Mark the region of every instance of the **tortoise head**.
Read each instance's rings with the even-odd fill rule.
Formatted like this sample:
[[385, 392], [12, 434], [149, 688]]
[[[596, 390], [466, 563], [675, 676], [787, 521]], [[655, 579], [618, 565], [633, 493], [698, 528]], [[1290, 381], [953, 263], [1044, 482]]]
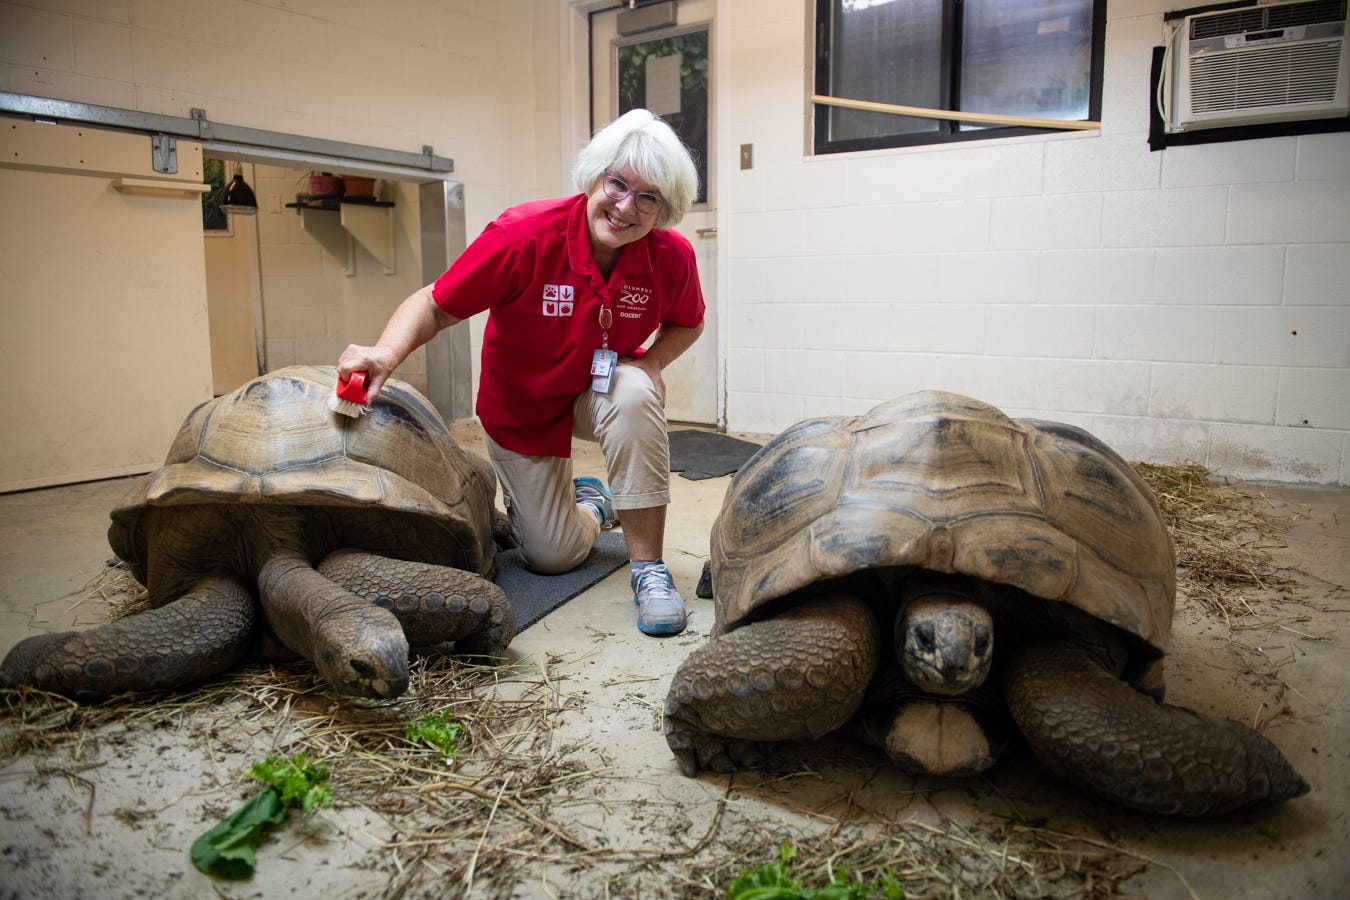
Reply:
[[901, 588], [902, 606], [895, 622], [895, 646], [899, 664], [915, 686], [927, 692], [943, 695], [961, 695], [982, 685], [990, 672], [994, 650], [994, 623], [974, 583], [969, 579], [919, 572], [906, 579]]
[[384, 634], [357, 642], [325, 643], [314, 662], [320, 673], [338, 693], [346, 696], [376, 699], [387, 699], [399, 696], [406, 691], [409, 683], [408, 643], [400, 630], [395, 633]]

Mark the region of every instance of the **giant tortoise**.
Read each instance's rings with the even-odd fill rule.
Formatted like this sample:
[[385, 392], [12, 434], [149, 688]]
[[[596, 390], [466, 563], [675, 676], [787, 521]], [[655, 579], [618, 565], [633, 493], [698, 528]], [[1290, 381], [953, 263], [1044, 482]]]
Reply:
[[879, 406], [862, 416], [812, 419], [793, 426], [762, 448], [735, 476], [713, 528], [710, 558], [716, 615], [712, 638], [678, 667], [665, 706], [666, 737], [685, 774], [758, 763], [768, 742], [811, 739], [839, 729], [881, 745], [896, 764], [915, 773], [956, 776], [985, 770], [1018, 732], [1042, 764], [1072, 783], [1127, 806], [1180, 816], [1213, 814], [1299, 796], [1308, 787], [1269, 740], [1247, 726], [1163, 704], [1163, 669], [1176, 595], [1173, 549], [1152, 490], [1122, 458], [1090, 434], [1067, 424], [1008, 417], [988, 404], [946, 392], [920, 392]]
[[337, 380], [333, 367], [291, 367], [262, 376], [191, 411], [175, 438], [163, 467], [138, 484], [111, 514], [110, 545], [148, 590], [151, 609], [90, 630], [35, 636], [20, 642], [0, 665], [0, 686], [25, 684], [70, 695], [99, 695], [173, 687], [229, 670], [249, 655], [306, 657], [339, 694], [379, 698], [398, 696], [408, 687], [410, 647], [452, 642], [455, 653], [501, 654], [515, 633], [513, 612], [502, 590], [488, 580], [494, 573], [495, 476], [487, 462], [459, 448], [427, 400], [404, 382], [389, 380], [369, 411], [357, 419], [335, 414], [326, 405]]

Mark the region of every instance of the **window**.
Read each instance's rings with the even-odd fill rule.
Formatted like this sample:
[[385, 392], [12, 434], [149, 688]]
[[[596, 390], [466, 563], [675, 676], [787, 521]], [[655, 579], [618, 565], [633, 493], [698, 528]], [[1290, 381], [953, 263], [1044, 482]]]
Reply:
[[[901, 115], [816, 104], [814, 151], [825, 153], [1039, 133], [1049, 130], [1024, 119], [1099, 120], [1106, 0], [817, 0], [816, 94], [843, 100], [868, 101], [935, 111], [935, 115]], [[942, 110], [1010, 117], [1007, 121], [962, 121], [941, 117]]]
[[[683, 33], [617, 46], [617, 84], [620, 116], [636, 107], [645, 107], [662, 116], [692, 152], [698, 174], [698, 191], [694, 203], [705, 203], [707, 189], [709, 66], [709, 27], [701, 26]], [[653, 76], [660, 72], [658, 59], [672, 65], [663, 69], [670, 85], [652, 84]]]

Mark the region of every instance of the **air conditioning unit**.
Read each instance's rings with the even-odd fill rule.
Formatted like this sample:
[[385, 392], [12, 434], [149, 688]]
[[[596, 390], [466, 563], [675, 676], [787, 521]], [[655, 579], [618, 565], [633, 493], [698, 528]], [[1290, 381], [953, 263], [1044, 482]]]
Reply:
[[1175, 37], [1170, 75], [1176, 91], [1167, 120], [1171, 131], [1178, 131], [1332, 117], [1350, 113], [1350, 56], [1345, 52], [1346, 0], [1306, 0], [1302, 2], [1261, 3], [1187, 15]]

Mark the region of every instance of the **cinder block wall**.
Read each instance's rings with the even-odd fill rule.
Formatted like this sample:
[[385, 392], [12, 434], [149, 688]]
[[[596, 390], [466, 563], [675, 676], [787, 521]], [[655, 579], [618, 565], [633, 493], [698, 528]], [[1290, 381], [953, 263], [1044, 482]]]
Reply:
[[[391, 259], [396, 271], [387, 275], [381, 262], [357, 241], [352, 244], [351, 275], [346, 270], [347, 256], [333, 254], [308, 228], [335, 227], [337, 212], [300, 212], [284, 204], [295, 202], [297, 192], [305, 193], [303, 170], [258, 165], [256, 190], [261, 201], [257, 219], [268, 369], [295, 364], [332, 364], [349, 343], [373, 343], [381, 333], [393, 306], [422, 285], [417, 190], [411, 183], [384, 180], [376, 183], [380, 199], [395, 203], [388, 211], [394, 223]], [[425, 354], [419, 350], [399, 368], [398, 377], [426, 391]], [[346, 247], [339, 243], [338, 250], [345, 255]]]
[[729, 47], [730, 145], [754, 144], [754, 169], [726, 172], [727, 240], [728, 426], [735, 431], [774, 432], [805, 416], [863, 411], [881, 400], [918, 389], [941, 388], [971, 394], [1018, 414], [1058, 419], [1087, 427], [1131, 458], [1204, 464], [1225, 474], [1256, 479], [1350, 484], [1350, 133], [1148, 150], [1150, 48], [1161, 43], [1163, 13], [1177, 4], [1148, 0], [1109, 4], [1102, 132], [817, 157], [806, 156], [801, 96], [811, 91], [807, 57], [813, 3], [737, 0], [720, 25]]

